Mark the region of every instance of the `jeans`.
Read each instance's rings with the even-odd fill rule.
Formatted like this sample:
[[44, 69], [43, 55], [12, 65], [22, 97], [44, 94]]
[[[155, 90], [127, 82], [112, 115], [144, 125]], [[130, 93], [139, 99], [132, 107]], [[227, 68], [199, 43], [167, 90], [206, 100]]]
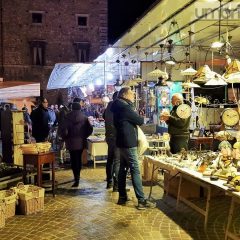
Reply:
[[80, 178], [80, 173], [82, 166], [82, 161], [81, 157], [82, 155], [83, 149], [79, 149], [81, 150], [70, 150], [69, 153], [70, 151], [70, 156], [71, 166], [73, 173], [75, 182], [79, 182]]
[[140, 174], [139, 165], [138, 160], [137, 147], [132, 147], [134, 148], [120, 148], [120, 166], [118, 178], [118, 182], [119, 198], [127, 198], [126, 187], [126, 177], [128, 169], [129, 167], [130, 169], [133, 187], [135, 192], [135, 194], [139, 202], [143, 202], [145, 199], [142, 184], [142, 180]]
[[114, 186], [117, 187], [118, 187], [118, 176], [120, 164], [120, 152], [118, 147], [117, 149], [115, 142], [113, 138], [113, 141], [107, 141], [108, 147], [108, 156], [107, 160], [106, 169], [107, 183], [112, 183], [112, 179], [113, 180]]

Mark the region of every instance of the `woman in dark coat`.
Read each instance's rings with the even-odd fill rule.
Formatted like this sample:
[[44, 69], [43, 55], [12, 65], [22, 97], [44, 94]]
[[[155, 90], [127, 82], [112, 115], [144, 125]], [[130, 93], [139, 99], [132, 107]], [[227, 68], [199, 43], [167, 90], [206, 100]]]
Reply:
[[73, 172], [74, 178], [74, 183], [71, 187], [78, 187], [80, 178], [80, 173], [82, 165], [82, 160], [81, 158], [84, 147], [85, 149], [87, 144], [87, 139], [91, 134], [93, 130], [93, 128], [89, 122], [87, 117], [81, 112], [81, 107], [79, 103], [75, 102], [72, 105], [72, 111], [67, 114], [64, 120], [64, 128], [62, 132], [62, 137], [64, 140], [66, 144], [66, 148], [69, 150], [70, 154], [71, 167]]

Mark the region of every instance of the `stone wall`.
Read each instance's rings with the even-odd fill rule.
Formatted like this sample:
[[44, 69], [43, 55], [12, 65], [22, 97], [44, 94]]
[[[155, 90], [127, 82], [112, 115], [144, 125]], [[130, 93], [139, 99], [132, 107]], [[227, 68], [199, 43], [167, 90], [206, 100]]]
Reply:
[[[78, 0], [10, 0], [0, 0], [2, 4], [3, 42], [0, 41], [2, 53], [0, 49], [0, 59], [3, 59], [3, 64], [4, 70], [3, 74], [4, 80], [21, 80], [41, 82], [41, 87], [43, 94], [50, 97], [49, 101], [54, 102], [59, 94], [52, 94], [51, 91], [46, 91], [47, 82], [52, 69], [56, 63], [67, 62], [77, 62], [77, 56], [76, 49], [74, 45], [75, 42], [89, 42], [90, 46], [89, 57], [89, 61], [92, 61], [107, 48], [107, 30], [108, 26], [107, 17], [107, 0], [90, 0], [86, 1]], [[45, 60], [44, 66], [32, 66], [32, 55], [29, 43], [34, 40], [40, 40], [45, 42]], [[88, 16], [88, 27], [79, 27], [77, 24], [77, 14], [83, 14]], [[32, 12], [42, 12], [42, 24], [32, 24]]]

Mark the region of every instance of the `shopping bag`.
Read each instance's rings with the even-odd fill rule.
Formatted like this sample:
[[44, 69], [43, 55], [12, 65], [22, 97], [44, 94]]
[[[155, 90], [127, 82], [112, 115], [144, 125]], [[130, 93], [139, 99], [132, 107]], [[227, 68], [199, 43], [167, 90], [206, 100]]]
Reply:
[[138, 126], [137, 125], [138, 137], [138, 152], [139, 156], [143, 154], [149, 147], [149, 144], [145, 135], [141, 128]]

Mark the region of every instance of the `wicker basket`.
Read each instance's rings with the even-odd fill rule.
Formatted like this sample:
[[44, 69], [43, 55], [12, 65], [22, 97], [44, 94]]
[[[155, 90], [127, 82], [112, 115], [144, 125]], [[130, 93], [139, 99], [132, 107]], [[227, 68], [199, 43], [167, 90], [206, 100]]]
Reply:
[[5, 226], [5, 219], [6, 205], [2, 200], [0, 203], [0, 228], [6, 227]]
[[1, 191], [0, 192], [0, 201], [4, 203], [6, 205], [5, 212], [5, 218], [7, 219], [11, 217], [15, 216], [16, 205], [17, 195], [13, 190], [3, 190]]
[[19, 186], [19, 184], [17, 188], [16, 189], [17, 194], [18, 192], [19, 202], [19, 206], [18, 206], [20, 214], [28, 215], [30, 214], [34, 214], [36, 213], [44, 210], [44, 197], [45, 189], [32, 185], [23, 185]]

